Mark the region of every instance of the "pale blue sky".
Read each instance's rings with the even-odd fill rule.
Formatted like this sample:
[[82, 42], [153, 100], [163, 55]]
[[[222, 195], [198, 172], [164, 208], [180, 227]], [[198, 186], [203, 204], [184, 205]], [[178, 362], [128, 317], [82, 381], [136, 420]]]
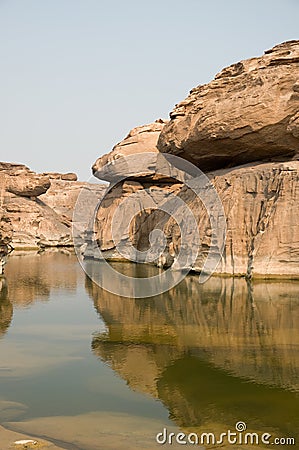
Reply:
[[299, 38], [299, 0], [170, 0], [126, 0], [0, 0], [0, 56], [1, 60], [0, 81], [0, 160], [26, 163], [35, 171], [76, 171], [82, 180], [90, 177], [90, 167], [98, 156], [109, 151], [115, 143], [123, 138], [131, 128], [167, 116], [174, 104], [183, 99], [192, 87], [208, 82], [222, 68], [239, 60], [262, 54], [264, 50], [286, 40]]

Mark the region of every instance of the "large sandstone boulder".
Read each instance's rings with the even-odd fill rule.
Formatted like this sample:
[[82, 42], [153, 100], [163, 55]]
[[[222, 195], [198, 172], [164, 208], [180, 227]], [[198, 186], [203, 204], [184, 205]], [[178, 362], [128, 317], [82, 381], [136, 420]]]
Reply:
[[134, 128], [129, 133], [122, 141], [114, 146], [111, 152], [98, 158], [92, 167], [93, 175], [102, 180], [114, 183], [127, 178], [139, 181], [140, 179], [144, 180], [149, 179], [152, 181], [168, 182], [174, 179], [183, 180], [185, 174], [180, 170], [173, 167], [171, 172], [167, 159], [157, 150], [157, 143], [159, 136], [165, 125], [168, 121], [162, 119], [158, 119], [153, 123]]
[[9, 252], [10, 248], [9, 246], [12, 240], [13, 234], [13, 230], [11, 222], [7, 214], [6, 215], [1, 207], [0, 210], [0, 276], [2, 275], [4, 271], [4, 267], [6, 260], [6, 258]]
[[[120, 142], [114, 146], [111, 152], [102, 156], [96, 160], [92, 167], [93, 174], [98, 178], [105, 181], [112, 182], [121, 177], [130, 175], [130, 172], [127, 172], [126, 159], [129, 155], [134, 155], [137, 153], [145, 153], [149, 152], [154, 153], [158, 153], [158, 150], [156, 146], [160, 133], [166, 122], [161, 119], [153, 123], [132, 129], [126, 137]], [[154, 163], [151, 157], [149, 161], [139, 158], [136, 162], [136, 164], [132, 173], [133, 177], [136, 178], [147, 176], [154, 173], [154, 169], [150, 166]], [[123, 160], [123, 164], [121, 164], [121, 160]], [[155, 155], [152, 156], [155, 160]], [[139, 162], [140, 167], [137, 166]], [[117, 164], [114, 163], [118, 160]]]
[[189, 96], [177, 105], [170, 114], [171, 120], [162, 130], [157, 144], [159, 151], [178, 155], [192, 162], [204, 171], [233, 166], [259, 160], [270, 160], [274, 158], [289, 159], [299, 154], [299, 41], [291, 41], [276, 46], [272, 49], [265, 52], [264, 56], [242, 61], [224, 69], [209, 83], [192, 89]]
[[25, 197], [36, 197], [46, 192], [49, 188], [51, 183], [49, 177], [43, 174], [37, 174], [24, 165], [10, 163], [0, 162], [0, 181], [2, 186], [5, 186], [5, 190], [13, 194]]
[[43, 176], [29, 173], [21, 176], [19, 175], [9, 177], [9, 181], [7, 186], [7, 190], [12, 193], [24, 197], [36, 197], [40, 195], [45, 193], [49, 188], [51, 183], [50, 184], [50, 180], [47, 176]]
[[5, 246], [9, 244], [12, 240], [13, 235], [13, 231], [11, 221], [7, 214], [6, 215], [1, 207], [0, 209], [0, 246], [4, 245]]

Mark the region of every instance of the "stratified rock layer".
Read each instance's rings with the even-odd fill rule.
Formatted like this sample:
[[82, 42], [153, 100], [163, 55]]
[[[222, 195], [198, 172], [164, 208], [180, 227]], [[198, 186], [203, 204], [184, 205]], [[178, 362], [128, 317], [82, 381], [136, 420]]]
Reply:
[[[0, 167], [0, 203], [12, 226], [12, 245], [15, 249], [20, 248], [37, 248], [44, 247], [73, 246], [71, 227], [73, 213], [78, 196], [83, 188], [91, 189], [100, 199], [106, 187], [102, 185], [75, 181], [77, 178], [75, 174], [61, 174], [55, 173], [37, 174], [24, 165], [1, 162]], [[84, 206], [88, 208], [88, 203]]]
[[[208, 259], [220, 262], [213, 269], [215, 274], [273, 277], [281, 276], [299, 278], [299, 227], [297, 217], [298, 208], [299, 148], [299, 41], [290, 41], [265, 52], [264, 56], [247, 60], [233, 65], [220, 72], [211, 83], [193, 89], [188, 98], [179, 104], [170, 115], [171, 119], [168, 123], [154, 124], [134, 129], [123, 142], [115, 146], [111, 153], [97, 160], [93, 168], [95, 175], [113, 183], [98, 212], [95, 224], [96, 239], [98, 246], [112, 258], [120, 256], [116, 249], [116, 244], [133, 245], [138, 250], [148, 249], [150, 233], [155, 229], [164, 231], [166, 245], [161, 255], [154, 262], [161, 266], [175, 265], [182, 246], [180, 227], [187, 226], [188, 232], [184, 244], [184, 251], [198, 249], [197, 258], [185, 266], [200, 271], [205, 271]], [[197, 196], [185, 185], [188, 177], [182, 168], [187, 159], [205, 172], [213, 185], [223, 207], [223, 212], [217, 209], [202, 189]], [[171, 155], [179, 155], [184, 163], [172, 161], [178, 170], [176, 175], [167, 179], [160, 178], [155, 174], [159, 157], [158, 149]], [[179, 221], [161, 211], [171, 195], [176, 196], [186, 207], [186, 212]], [[199, 247], [195, 242], [195, 228], [193, 234], [188, 209], [196, 220], [200, 241]], [[124, 161], [126, 156], [140, 155], [129, 171]], [[155, 162], [150, 164], [142, 154], [153, 150]], [[224, 229], [220, 223], [224, 213], [226, 223], [226, 241], [222, 248]], [[117, 240], [113, 239], [112, 227], [114, 221], [118, 226]], [[195, 188], [199, 188], [200, 179], [194, 181]], [[212, 230], [211, 217], [217, 225]], [[211, 210], [206, 211], [207, 202]], [[155, 192], [160, 189], [158, 198]], [[130, 227], [123, 225], [130, 222]]]
[[93, 174], [99, 179], [110, 182], [115, 183], [124, 179], [128, 178], [139, 181], [148, 179], [162, 183], [172, 181], [175, 179], [184, 179], [184, 173], [180, 170], [173, 167], [171, 171], [166, 158], [158, 152], [157, 143], [159, 136], [165, 125], [168, 121], [162, 119], [158, 119], [153, 123], [134, 128], [129, 133], [123, 140], [114, 146], [111, 152], [98, 158], [92, 167]]
[[[226, 236], [224, 249], [220, 248], [222, 230], [220, 224], [219, 210], [214, 211], [216, 229], [212, 230], [210, 219], [203, 201], [205, 195], [195, 196], [194, 191], [179, 183], [161, 186], [129, 180], [113, 187], [104, 198], [98, 211], [95, 226], [97, 242], [102, 252], [111, 258], [119, 259], [120, 255], [116, 250], [116, 243], [123, 249], [122, 256], [126, 255], [125, 247], [130, 244], [140, 251], [145, 251], [150, 247], [149, 240], [150, 233], [156, 229], [163, 230], [166, 240], [166, 246], [163, 254], [149, 261], [160, 265], [171, 266], [177, 259], [181, 250], [181, 229], [186, 226], [192, 229], [190, 215], [182, 213], [180, 221], [164, 212], [163, 208], [172, 196], [177, 196], [196, 221], [200, 238], [197, 257], [189, 267], [198, 271], [204, 269], [208, 257], [214, 260], [219, 259], [219, 264], [214, 269], [216, 274], [274, 277], [281, 276], [292, 278], [299, 278], [299, 224], [297, 219], [299, 190], [299, 161], [293, 161], [282, 163], [265, 163], [246, 165], [230, 169], [224, 169], [208, 174], [220, 199], [226, 219]], [[185, 248], [193, 249], [195, 245], [195, 233], [190, 232], [185, 237]], [[220, 234], [219, 239], [212, 238], [215, 232]]]
[[162, 130], [157, 145], [160, 151], [177, 155], [187, 159], [205, 171], [261, 160], [270, 160], [274, 158], [290, 158], [299, 154], [299, 41], [291, 41], [279, 45], [265, 52], [264, 56], [242, 61], [224, 69], [209, 83], [192, 89], [189, 96], [175, 107], [170, 114], [171, 120]]
[[[111, 294], [86, 278], [86, 286], [95, 306], [106, 326], [104, 331], [94, 335], [92, 343], [93, 352], [121, 376], [131, 388], [159, 399], [169, 410], [172, 419], [180, 427], [202, 427], [207, 430], [207, 423], [216, 424], [221, 418], [231, 424], [236, 416], [250, 418], [251, 427], [260, 425], [256, 420], [256, 408], [263, 407], [266, 397], [273, 404], [281, 404], [281, 389], [298, 391], [298, 378], [296, 374], [299, 367], [298, 338], [299, 305], [298, 301], [299, 283], [258, 281], [250, 284], [243, 279], [223, 278], [212, 278], [202, 285], [198, 284], [198, 275], [186, 277], [179, 285], [160, 296], [156, 296], [147, 301], [141, 301], [133, 297], [128, 299]], [[145, 274], [155, 275], [158, 271], [153, 267], [141, 268], [131, 264], [125, 273], [133, 277], [140, 276], [140, 269]], [[296, 426], [292, 418], [298, 409], [295, 394], [289, 404], [289, 423], [293, 422], [293, 430]], [[280, 426], [279, 406], [269, 421], [269, 426]], [[254, 406], [248, 399], [252, 397], [252, 389], [256, 389]], [[229, 390], [222, 388], [226, 384], [235, 387]]]
[[[200, 199], [189, 189], [185, 187], [179, 192], [179, 196], [191, 210], [197, 222], [200, 236], [200, 244], [197, 258], [192, 267], [198, 271], [202, 270], [209, 253], [220, 256], [220, 261], [214, 273], [226, 274], [270, 277], [274, 276], [299, 277], [299, 224], [297, 219], [299, 192], [299, 161], [292, 161], [287, 163], [266, 163], [247, 165], [229, 169], [223, 169], [209, 174], [212, 182], [222, 203], [226, 219], [226, 240], [223, 252], [211, 243], [211, 224], [206, 210]], [[180, 249], [180, 233], [178, 227], [171, 218], [164, 226], [167, 238], [175, 257]], [[190, 234], [187, 238], [187, 245], [192, 246], [194, 237]]]

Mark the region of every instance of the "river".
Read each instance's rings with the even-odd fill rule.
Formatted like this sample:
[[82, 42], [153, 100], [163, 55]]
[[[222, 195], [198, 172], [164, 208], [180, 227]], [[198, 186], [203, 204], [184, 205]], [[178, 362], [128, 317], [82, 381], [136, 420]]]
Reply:
[[[212, 433], [218, 436], [229, 429], [234, 431], [237, 421], [246, 424], [248, 431], [258, 434], [270, 433], [270, 439], [292, 437], [299, 443], [299, 282], [285, 281], [246, 283], [245, 279], [213, 278], [201, 286], [196, 275], [189, 275], [177, 286], [164, 294], [150, 298], [124, 298], [104, 291], [86, 277], [72, 251], [14, 254], [9, 258], [4, 277], [0, 281], [0, 425], [57, 443], [63, 448], [88, 450], [157, 448], [156, 435], [161, 432]], [[158, 272], [155, 267], [114, 262], [114, 267], [133, 276], [149, 276]], [[224, 448], [251, 448], [250, 444], [231, 447], [227, 444]], [[259, 444], [264, 449], [270, 445]], [[274, 448], [287, 448], [279, 445]]]

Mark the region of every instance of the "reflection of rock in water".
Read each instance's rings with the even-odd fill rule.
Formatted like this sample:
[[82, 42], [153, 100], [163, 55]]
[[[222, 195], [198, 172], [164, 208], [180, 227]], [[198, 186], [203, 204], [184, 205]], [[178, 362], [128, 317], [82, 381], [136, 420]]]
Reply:
[[76, 257], [72, 252], [54, 251], [47, 251], [40, 253], [32, 252], [16, 252], [9, 258], [9, 262], [6, 267], [6, 275], [9, 285], [10, 299], [14, 305], [25, 306], [30, 304], [35, 301], [48, 300], [51, 290], [67, 288], [69, 290], [75, 290], [77, 286], [78, 273], [80, 269], [75, 265]]
[[[100, 334], [94, 337], [92, 345], [94, 353], [107, 362], [125, 379], [132, 388], [160, 398], [168, 407], [173, 417], [179, 425], [197, 425], [207, 418], [213, 421], [222, 417], [239, 419], [235, 416], [241, 413], [243, 419], [249, 416], [252, 423], [257, 419], [256, 408], [270, 417], [266, 421], [269, 426], [284, 427], [279, 421], [282, 403], [292, 424], [292, 417], [298, 417], [299, 407], [295, 400], [295, 394], [282, 389], [298, 390], [298, 373], [299, 363], [298, 340], [299, 310], [299, 283], [256, 283], [249, 291], [245, 280], [213, 278], [203, 285], [197, 284], [197, 277], [188, 276], [179, 286], [160, 296], [148, 299], [133, 299], [117, 297], [102, 290], [87, 280], [86, 286], [107, 326], [107, 334]], [[273, 411], [269, 416], [269, 404]]]
[[11, 303], [8, 298], [8, 292], [6, 279], [4, 276], [0, 276], [0, 337], [2, 336], [1, 335], [5, 334], [9, 327], [13, 316], [13, 307]]

